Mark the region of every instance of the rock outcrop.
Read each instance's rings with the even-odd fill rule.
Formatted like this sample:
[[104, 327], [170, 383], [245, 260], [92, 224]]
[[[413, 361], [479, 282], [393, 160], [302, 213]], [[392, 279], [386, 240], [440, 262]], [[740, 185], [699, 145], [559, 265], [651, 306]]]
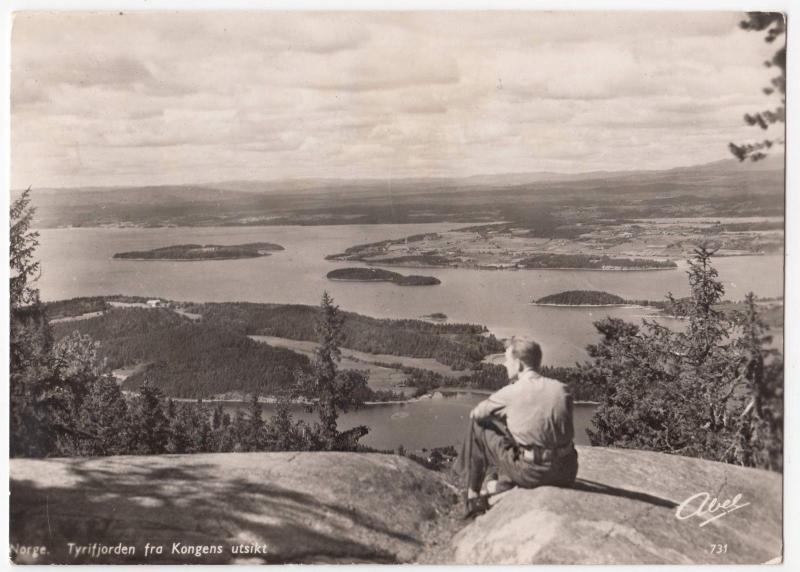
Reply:
[[[639, 564], [762, 563], [779, 561], [782, 553], [782, 480], [779, 474], [690, 458], [632, 450], [580, 447], [578, 481], [574, 490], [547, 487], [531, 490], [515, 489], [498, 496], [491, 510], [460, 531], [437, 560], [458, 564]], [[707, 494], [708, 501], [699, 515], [690, 516], [699, 510]], [[723, 506], [710, 505], [712, 499]]]
[[[401, 456], [372, 454], [314, 453], [237, 453], [79, 459], [11, 460], [10, 543], [28, 547], [46, 546], [48, 555], [19, 554], [18, 562], [123, 563], [336, 562], [370, 562], [387, 563], [412, 561], [423, 546], [426, 527], [454, 502], [455, 494], [440, 476]], [[92, 556], [91, 544], [135, 546], [135, 554]], [[161, 554], [144, 554], [147, 544], [164, 547]], [[83, 554], [74, 554], [78, 547], [90, 546]], [[68, 542], [76, 545], [71, 555]]]
[[[605, 563], [760, 563], [780, 560], [782, 550], [781, 475], [695, 459], [637, 451], [581, 447], [579, 478], [574, 489], [547, 487], [531, 490], [512, 490], [495, 498], [491, 510], [466, 525], [452, 518], [456, 495], [445, 479], [407, 459], [391, 455], [334, 453], [251, 453], [31, 460], [11, 460], [10, 528], [12, 548], [16, 548], [19, 562], [107, 563], [112, 562], [168, 563], [291, 562], [423, 562], [459, 564]], [[134, 554], [94, 554], [118, 546], [134, 546]], [[146, 545], [163, 547], [161, 553], [144, 554]], [[35, 553], [38, 546], [46, 546], [47, 554]]]

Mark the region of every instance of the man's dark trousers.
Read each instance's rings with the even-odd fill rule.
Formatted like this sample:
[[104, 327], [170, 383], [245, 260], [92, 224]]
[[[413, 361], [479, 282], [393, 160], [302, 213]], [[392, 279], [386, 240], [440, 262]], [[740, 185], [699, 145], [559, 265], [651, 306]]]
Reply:
[[570, 454], [550, 461], [538, 463], [524, 459], [523, 451], [516, 443], [501, 419], [493, 417], [479, 421], [471, 420], [467, 436], [464, 440], [455, 468], [456, 472], [462, 476], [468, 475], [468, 485], [471, 490], [479, 491], [488, 468], [492, 466], [497, 469], [502, 479], [509, 480], [523, 488], [532, 488], [543, 485], [568, 486], [574, 482], [578, 468], [577, 452], [573, 450]]

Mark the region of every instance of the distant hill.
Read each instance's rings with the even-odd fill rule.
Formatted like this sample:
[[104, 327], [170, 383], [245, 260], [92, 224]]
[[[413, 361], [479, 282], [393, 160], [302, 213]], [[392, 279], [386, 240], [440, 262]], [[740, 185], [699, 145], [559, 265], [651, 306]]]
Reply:
[[[173, 312], [174, 303], [162, 299], [161, 307], [151, 308], [141, 303], [149, 299], [112, 296], [66, 300], [46, 304], [47, 312], [51, 318], [76, 317], [88, 312], [93, 314], [85, 319], [63, 320], [53, 324], [53, 336], [59, 340], [77, 331], [99, 342], [99, 356], [110, 369], [137, 367], [124, 381], [123, 389], [136, 390], [147, 378], [171, 397], [204, 398], [231, 392], [249, 393], [258, 392], [266, 396], [277, 395], [294, 382], [296, 371], [309, 368], [308, 357], [283, 348], [255, 341], [249, 336], [269, 336], [309, 342], [317, 342], [316, 323], [319, 311], [318, 307], [297, 305], [242, 303], [183, 304], [181, 313]], [[378, 319], [349, 312], [342, 312], [342, 347], [366, 353], [434, 359], [468, 375], [486, 356], [502, 350], [504, 345], [488, 333], [483, 326], [467, 324], [442, 324], [423, 321]], [[112, 307], [121, 300], [139, 302], [139, 307]]]
[[234, 181], [196, 185], [186, 185], [68, 189], [33, 189], [32, 197], [39, 227], [76, 226], [199, 226], [289, 224], [400, 223], [447, 221], [477, 222], [503, 220], [523, 220], [535, 213], [551, 210], [564, 215], [590, 209], [593, 216], [630, 217], [669, 216], [742, 216], [779, 216], [783, 214], [784, 171], [782, 162], [774, 160], [752, 164], [730, 160], [660, 171], [601, 172], [576, 174], [534, 173], [484, 175], [461, 178], [346, 179], [305, 179], [281, 181]]

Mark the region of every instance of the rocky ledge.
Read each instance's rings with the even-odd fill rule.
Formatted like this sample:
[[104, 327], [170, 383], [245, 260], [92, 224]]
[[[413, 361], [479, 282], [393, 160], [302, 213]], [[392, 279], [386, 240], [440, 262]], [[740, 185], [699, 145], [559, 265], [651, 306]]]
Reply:
[[574, 489], [513, 490], [496, 497], [490, 512], [465, 525], [452, 517], [457, 508], [455, 491], [441, 476], [405, 458], [391, 455], [334, 453], [249, 453], [31, 460], [11, 460], [10, 539], [18, 563], [99, 563], [362, 562], [410, 562], [480, 564], [543, 563], [758, 563], [779, 561], [782, 552], [781, 475], [658, 453], [581, 447], [579, 480]]
[[782, 553], [782, 480], [779, 474], [690, 458], [642, 451], [581, 447], [578, 480], [573, 490], [548, 487], [531, 490], [513, 490], [498, 496], [491, 510], [478, 518], [455, 535], [448, 549], [435, 555], [433, 561], [467, 564], [754, 564], [780, 561]]

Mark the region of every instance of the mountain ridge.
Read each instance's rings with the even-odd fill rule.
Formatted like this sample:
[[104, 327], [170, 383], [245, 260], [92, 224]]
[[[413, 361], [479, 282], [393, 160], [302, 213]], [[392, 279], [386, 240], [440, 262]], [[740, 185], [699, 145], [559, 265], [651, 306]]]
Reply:
[[[491, 184], [514, 184], [540, 182], [571, 181], [610, 178], [624, 178], [639, 175], [674, 174], [693, 170], [736, 169], [749, 172], [775, 171], [784, 169], [784, 158], [772, 157], [756, 162], [740, 162], [735, 159], [722, 159], [710, 162], [659, 169], [603, 170], [583, 171], [574, 173], [555, 171], [530, 171], [476, 174], [461, 176], [385, 177], [308, 177], [273, 179], [238, 179], [180, 184], [117, 185], [99, 185], [60, 187], [42, 187], [35, 190], [39, 193], [62, 192], [66, 191], [81, 192], [103, 192], [126, 191], [133, 189], [151, 189], [168, 190], [192, 188], [219, 191], [254, 193], [264, 192], [251, 187], [260, 185], [269, 187], [282, 186], [292, 189], [312, 189], [322, 192], [326, 186], [336, 187], [358, 183], [364, 185], [386, 185], [415, 183], [440, 184], [452, 184], [459, 183], [472, 185]], [[23, 189], [12, 189], [12, 194], [21, 193]], [[271, 188], [266, 192], [275, 192]]]
[[783, 215], [784, 170], [775, 162], [738, 164], [734, 159], [668, 170], [554, 175], [534, 174], [481, 175], [463, 179], [431, 178], [381, 179], [307, 179], [291, 181], [210, 183], [205, 185], [177, 185], [67, 189], [34, 189], [31, 194], [40, 227], [159, 226], [228, 226], [350, 224], [403, 224], [415, 222], [486, 222], [518, 218], [529, 219], [544, 207], [557, 215], [580, 216], [574, 209], [603, 207], [603, 218], [638, 218], [653, 216], [732, 216], [743, 211], [755, 216]]

